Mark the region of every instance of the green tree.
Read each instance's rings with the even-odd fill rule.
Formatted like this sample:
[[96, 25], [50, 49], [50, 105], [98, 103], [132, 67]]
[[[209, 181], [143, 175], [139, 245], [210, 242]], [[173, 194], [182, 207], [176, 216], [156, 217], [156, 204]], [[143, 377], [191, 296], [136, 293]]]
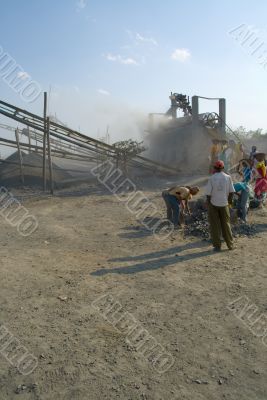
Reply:
[[117, 155], [117, 166], [120, 166], [125, 174], [127, 175], [128, 174], [128, 170], [127, 165], [128, 161], [133, 158], [137, 155], [141, 153], [146, 149], [143, 145], [143, 141], [139, 142], [135, 140], [129, 139], [130, 140], [121, 141], [114, 143], [113, 146], [115, 147]]

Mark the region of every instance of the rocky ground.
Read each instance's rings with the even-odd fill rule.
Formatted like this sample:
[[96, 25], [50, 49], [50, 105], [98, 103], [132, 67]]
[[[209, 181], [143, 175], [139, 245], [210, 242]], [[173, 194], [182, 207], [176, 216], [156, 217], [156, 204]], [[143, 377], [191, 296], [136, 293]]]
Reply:
[[[266, 234], [267, 222], [265, 209], [250, 212], [248, 229], [241, 227], [236, 233], [236, 249], [214, 254], [207, 238], [204, 218], [194, 219], [194, 226], [174, 233], [164, 240], [160, 240], [142, 225], [123, 203], [100, 187], [90, 186], [74, 192], [67, 190], [59, 192], [54, 196], [31, 196], [30, 191], [13, 193], [22, 200], [24, 205], [38, 219], [38, 230], [28, 237], [23, 237], [1, 216], [0, 246], [1, 256], [0, 283], [0, 304], [1, 332], [4, 326], [38, 361], [37, 367], [29, 375], [22, 375], [3, 350], [3, 339], [0, 333], [0, 398], [6, 400], [17, 399], [30, 400], [99, 400], [105, 399], [138, 400], [265, 400], [267, 396], [266, 361], [267, 349], [260, 334], [255, 335], [246, 321], [236, 317], [229, 304], [239, 298], [248, 299], [251, 310], [256, 307], [259, 316], [267, 313], [266, 292]], [[123, 329], [119, 329], [104, 315], [103, 310], [95, 306], [99, 297], [110, 295], [120, 306], [123, 314], [128, 313], [172, 356], [174, 362], [166, 372], [158, 371], [153, 359], [146, 358], [129, 341]], [[158, 209], [159, 217], [163, 219], [165, 212], [159, 188], [145, 186], [144, 192]], [[161, 187], [168, 186], [169, 182], [161, 182]]]

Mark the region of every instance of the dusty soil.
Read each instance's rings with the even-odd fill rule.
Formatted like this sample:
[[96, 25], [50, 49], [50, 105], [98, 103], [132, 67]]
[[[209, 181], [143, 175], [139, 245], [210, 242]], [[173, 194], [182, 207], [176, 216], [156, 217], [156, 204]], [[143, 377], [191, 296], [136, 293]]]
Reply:
[[[39, 221], [38, 230], [29, 237], [23, 237], [1, 217], [0, 245], [1, 257], [0, 282], [0, 321], [38, 360], [38, 367], [25, 377], [0, 354], [0, 399], [81, 400], [123, 399], [128, 400], [265, 400], [267, 396], [266, 361], [267, 350], [260, 337], [256, 337], [228, 308], [229, 303], [241, 296], [246, 296], [258, 307], [259, 313], [267, 313], [266, 288], [267, 222], [265, 209], [252, 212], [249, 219], [257, 226], [257, 236], [236, 238], [236, 250], [213, 253], [209, 242], [196, 238], [184, 237], [182, 232], [177, 231], [164, 241], [159, 241], [137, 221], [135, 217], [115, 197], [93, 186], [88, 189], [74, 192], [63, 191], [52, 197], [25, 196], [23, 203]], [[153, 364], [127, 343], [125, 336], [107, 321], [91, 304], [104, 294], [112, 295], [123, 306], [123, 311], [131, 313], [140, 323], [174, 358], [174, 365], [163, 374], [158, 373]], [[159, 210], [159, 216], [163, 217], [165, 212], [159, 189], [149, 188], [146, 193]]]

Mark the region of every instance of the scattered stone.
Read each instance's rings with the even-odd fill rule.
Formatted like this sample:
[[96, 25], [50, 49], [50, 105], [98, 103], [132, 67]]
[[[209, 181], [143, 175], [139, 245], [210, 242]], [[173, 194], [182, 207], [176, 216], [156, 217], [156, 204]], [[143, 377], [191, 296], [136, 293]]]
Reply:
[[18, 385], [15, 391], [16, 394], [19, 394], [23, 391], [27, 389], [27, 386], [23, 384], [19, 384], [21, 385]]
[[59, 294], [58, 299], [62, 301], [65, 301], [69, 298], [66, 296], [60, 295]]
[[222, 385], [223, 384], [223, 380], [221, 379], [219, 379], [218, 382], [219, 385]]
[[192, 381], [198, 384], [208, 384], [209, 382], [205, 380], [195, 379], [197, 380], [194, 380]]
[[255, 369], [252, 371], [256, 374], [260, 374], [262, 372], [260, 370], [256, 369]]

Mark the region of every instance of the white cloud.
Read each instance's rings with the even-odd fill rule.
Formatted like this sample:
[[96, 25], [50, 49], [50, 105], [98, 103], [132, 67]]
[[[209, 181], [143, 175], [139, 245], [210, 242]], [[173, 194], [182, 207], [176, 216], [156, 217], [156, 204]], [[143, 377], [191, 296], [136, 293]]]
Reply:
[[23, 71], [19, 71], [21, 72], [18, 72], [17, 77], [23, 80], [24, 80], [30, 77], [30, 76], [27, 72]]
[[117, 62], [126, 65], [139, 65], [137, 61], [132, 58], [128, 57], [124, 57], [120, 55], [113, 55], [109, 53], [105, 56], [108, 61], [110, 61]]
[[115, 56], [109, 53], [106, 55], [107, 60], [112, 61], [117, 61], [117, 57], [119, 56]]
[[181, 62], [184, 62], [188, 60], [191, 56], [191, 54], [189, 50], [184, 48], [176, 48], [171, 55], [171, 59]]
[[152, 37], [145, 37], [141, 35], [138, 33], [136, 33], [135, 38], [138, 42], [148, 43], [152, 44], [156, 46], [158, 45], [157, 41]]
[[79, 0], [76, 4], [76, 8], [78, 11], [84, 9], [86, 6], [87, 5], [86, 0]]
[[132, 58], [120, 58], [120, 62], [123, 64], [130, 65], [138, 65], [138, 63]]
[[80, 93], [80, 88], [76, 85], [74, 85], [73, 88], [76, 93]]
[[111, 93], [106, 90], [102, 89], [98, 89], [97, 91], [98, 93], [103, 95], [107, 96], [111, 95], [109, 94]]

